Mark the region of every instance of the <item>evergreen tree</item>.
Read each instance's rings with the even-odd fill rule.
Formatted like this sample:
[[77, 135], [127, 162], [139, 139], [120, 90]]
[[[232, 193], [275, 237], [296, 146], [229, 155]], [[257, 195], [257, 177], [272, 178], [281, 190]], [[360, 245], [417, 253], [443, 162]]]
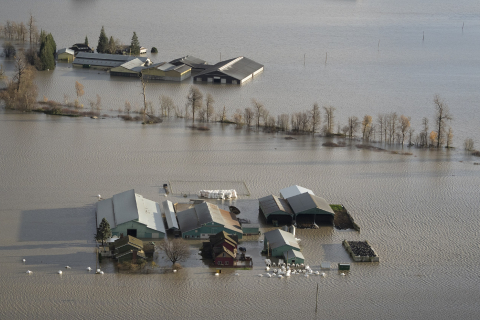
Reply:
[[140, 53], [140, 46], [136, 32], [133, 32], [133, 34], [131, 42], [130, 51], [131, 49], [131, 54], [135, 55], [139, 55]]
[[86, 35], [85, 40], [85, 45], [89, 46], [88, 45], [88, 38]]
[[104, 26], [102, 26], [102, 27], [99, 38], [97, 48], [97, 52], [100, 53], [105, 53], [108, 47], [108, 38], [106, 35], [104, 28]]
[[56, 50], [56, 44], [51, 33], [47, 34], [42, 29], [40, 36], [40, 51], [39, 55], [40, 63], [38, 69], [41, 70], [53, 70], [55, 67], [55, 62], [54, 57]]
[[97, 234], [95, 235], [95, 239], [98, 241], [102, 241], [102, 246], [104, 245], [104, 241], [111, 237], [112, 235], [111, 229], [109, 224], [105, 217], [103, 218], [100, 224], [100, 225], [97, 229]]
[[116, 49], [116, 45], [114, 40], [112, 35], [109, 40], [108, 49], [108, 53], [113, 54], [115, 54]]

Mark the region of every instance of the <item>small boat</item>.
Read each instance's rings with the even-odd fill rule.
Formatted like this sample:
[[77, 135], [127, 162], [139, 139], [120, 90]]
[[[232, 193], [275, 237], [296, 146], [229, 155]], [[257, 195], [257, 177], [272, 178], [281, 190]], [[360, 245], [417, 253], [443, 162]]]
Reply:
[[240, 211], [237, 207], [233, 206], [229, 206], [229, 208], [230, 212], [237, 215], [241, 213]]

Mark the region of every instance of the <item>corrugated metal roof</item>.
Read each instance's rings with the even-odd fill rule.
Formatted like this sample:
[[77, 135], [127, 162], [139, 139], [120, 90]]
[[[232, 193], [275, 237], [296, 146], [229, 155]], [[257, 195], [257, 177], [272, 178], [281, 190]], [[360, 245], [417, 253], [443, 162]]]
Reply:
[[293, 186], [288, 187], [280, 190], [280, 196], [285, 199], [287, 199], [293, 196], [295, 196], [304, 193], [308, 193], [312, 195], [314, 195], [313, 191], [309, 189], [297, 185], [293, 185]]
[[127, 55], [108, 54], [94, 53], [80, 52], [77, 54], [77, 58], [95, 60], [103, 60], [125, 62], [135, 59], [139, 59], [145, 62], [148, 57], [139, 57]]
[[113, 198], [113, 208], [115, 216], [116, 224], [117, 226], [123, 223], [130, 221], [139, 219], [138, 211], [135, 194], [133, 189], [114, 195]]
[[304, 193], [302, 194], [291, 197], [287, 200], [292, 208], [295, 214], [297, 214], [310, 209], [317, 208], [332, 214], [333, 216], [334, 212], [328, 204], [325, 199], [312, 195], [308, 193]]
[[166, 218], [168, 229], [179, 229], [172, 201], [167, 200], [162, 203], [164, 212]]
[[144, 63], [144, 62], [137, 58], [134, 59], [126, 62], [121, 65], [120, 66], [130, 70], [136, 67], [142, 66]]
[[73, 65], [89, 65], [106, 67], [111, 68], [119, 66], [122, 62], [115, 61], [111, 61], [95, 60], [90, 59], [76, 58], [73, 63]]
[[208, 68], [202, 72], [195, 76], [196, 77], [206, 75], [213, 72], [220, 72], [225, 74], [240, 81], [248, 77], [254, 73], [262, 69], [264, 66], [250, 59], [243, 57], [239, 57], [227, 60], [218, 63]]
[[57, 52], [57, 55], [67, 52], [66, 53], [72, 54], [70, 55], [74, 55], [74, 51], [70, 49], [66, 48], [61, 48], [63, 49], [59, 49]]
[[138, 220], [140, 223], [145, 224], [148, 228], [159, 231], [165, 234], [165, 228], [161, 214], [160, 205], [157, 203], [148, 199], [142, 198], [144, 197], [138, 194], [135, 194], [136, 198], [139, 219]]
[[188, 55], [186, 56], [172, 60], [170, 63], [173, 64], [177, 65], [181, 63], [181, 64], [185, 64], [190, 66], [191, 67], [194, 65], [203, 65], [207, 64], [207, 62], [201, 59], [197, 58], [193, 56]]
[[293, 215], [293, 212], [288, 203], [288, 202], [273, 195], [270, 195], [259, 199], [259, 203], [262, 209], [263, 213], [267, 216], [275, 212], [282, 211], [291, 215]]
[[268, 241], [270, 249], [274, 249], [278, 247], [280, 247], [284, 245], [287, 245], [300, 249], [300, 247], [293, 234], [284, 231], [279, 229], [275, 229], [264, 234], [265, 241]]
[[114, 244], [115, 249], [117, 249], [126, 245], [130, 245], [140, 250], [143, 250], [143, 241], [139, 239], [129, 235], [128, 236], [121, 238], [115, 241]]
[[115, 222], [113, 210], [113, 206], [112, 199], [110, 198], [97, 202], [96, 208], [97, 216], [97, 227], [99, 227], [102, 220], [104, 218], [107, 220], [110, 225], [111, 229], [112, 228], [116, 227]]
[[241, 228], [239, 223], [233, 215], [229, 212], [224, 210], [219, 209], [216, 205], [206, 202], [194, 206], [196, 207], [186, 210], [177, 213], [177, 217], [179, 225], [181, 231], [184, 232], [190, 231], [198, 228], [205, 223], [214, 222], [224, 226], [226, 228], [237, 232], [241, 232]]

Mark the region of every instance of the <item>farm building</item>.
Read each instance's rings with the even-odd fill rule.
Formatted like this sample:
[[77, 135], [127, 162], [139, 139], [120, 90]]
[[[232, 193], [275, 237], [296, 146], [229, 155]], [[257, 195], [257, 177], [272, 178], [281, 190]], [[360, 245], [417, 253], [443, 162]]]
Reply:
[[75, 58], [74, 54], [76, 53], [73, 50], [65, 48], [62, 49], [59, 49], [57, 52], [57, 60], [65, 60], [69, 62], [74, 60]]
[[99, 69], [109, 69], [117, 67], [127, 62], [135, 59], [139, 59], [144, 63], [147, 61], [148, 57], [138, 57], [125, 55], [107, 54], [81, 52], [80, 52], [79, 52], [76, 57], [75, 61], [73, 63], [73, 67], [79, 67]]
[[143, 249], [144, 246], [142, 241], [134, 237], [130, 236], [126, 236], [115, 241], [113, 245], [114, 247], [114, 255], [116, 259], [120, 262], [133, 260], [134, 261], [140, 258], [145, 259], [145, 255]]
[[314, 195], [313, 191], [309, 189], [297, 185], [293, 185], [293, 186], [288, 187], [280, 190], [280, 195], [283, 199], [287, 199], [293, 196], [300, 195], [298, 194], [308, 193], [312, 195]]
[[186, 239], [206, 239], [211, 235], [217, 234], [219, 232], [223, 231], [236, 236], [241, 239], [243, 234], [241, 227], [233, 213], [220, 209], [216, 205], [205, 202], [195, 205], [194, 207], [177, 213], [177, 217], [180, 229], [182, 233], [182, 237]]
[[179, 66], [184, 64], [192, 68], [192, 72], [196, 72], [205, 70], [209, 66], [207, 62], [201, 59], [197, 58], [193, 56], [188, 55], [183, 57], [175, 59], [169, 62], [169, 63], [174, 65]]
[[278, 229], [267, 232], [264, 235], [264, 250], [267, 251], [267, 256], [271, 256], [288, 259], [291, 263], [304, 263], [304, 259], [303, 255], [300, 251], [300, 247], [297, 240], [296, 240], [294, 234]]
[[231, 266], [235, 264], [236, 260], [237, 249], [238, 241], [238, 236], [233, 236], [223, 231], [209, 237], [209, 241], [203, 243], [202, 254], [207, 257], [214, 259], [214, 264], [220, 266], [224, 265], [227, 266]]
[[140, 71], [144, 68], [143, 67], [146, 62], [143, 61], [137, 58], [135, 58], [122, 64], [120, 66], [114, 67], [110, 70], [110, 75], [113, 76], [136, 77], [137, 79], [140, 75]]
[[291, 224], [294, 219], [294, 213], [288, 202], [284, 199], [279, 198], [274, 195], [270, 195], [259, 199], [259, 203], [260, 211], [264, 216], [267, 222], [277, 226], [280, 224]]
[[264, 66], [250, 59], [242, 57], [235, 58], [223, 61], [211, 66], [208, 66], [205, 70], [194, 76], [194, 81], [197, 82], [220, 83], [241, 84], [250, 79], [263, 70]]
[[316, 224], [320, 224], [333, 225], [334, 216], [334, 212], [326, 201], [326, 200], [320, 197], [313, 195], [309, 193], [304, 193], [288, 198], [287, 200], [291, 207], [294, 213], [297, 226], [310, 226]]
[[162, 63], [153, 64], [147, 67], [147, 66], [142, 69], [142, 73], [145, 79], [154, 80], [179, 81], [182, 81], [189, 78], [191, 75], [191, 67], [184, 64], [180, 65], [175, 65], [164, 62], [160, 62]]
[[260, 229], [259, 231], [260, 225], [258, 224], [242, 224], [242, 227], [243, 235], [256, 235], [260, 234]]
[[91, 48], [87, 45], [84, 43], [78, 43], [76, 44], [75, 44], [71, 47], [69, 49], [73, 50], [75, 54], [80, 53], [78, 52], [82, 52], [93, 53], [94, 52], [92, 48]]
[[96, 211], [96, 222], [98, 228], [104, 217], [109, 222], [113, 235], [118, 236], [125, 236], [129, 235], [134, 237], [143, 238], [152, 238], [161, 239], [165, 237], [165, 229], [159, 204], [153, 201], [144, 198], [132, 189], [115, 195], [111, 198], [97, 202]]
[[179, 228], [174, 208], [172, 202], [168, 200], [162, 202], [163, 210], [166, 220], [168, 229], [178, 230]]

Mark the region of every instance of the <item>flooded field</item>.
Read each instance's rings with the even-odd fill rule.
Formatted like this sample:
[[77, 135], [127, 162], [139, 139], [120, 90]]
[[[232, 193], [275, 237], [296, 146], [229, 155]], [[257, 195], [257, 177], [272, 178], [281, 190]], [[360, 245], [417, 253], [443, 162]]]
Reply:
[[[233, 318], [240, 313], [247, 319], [289, 317], [314, 318], [316, 283], [320, 285], [318, 318], [457, 318], [475, 318], [477, 314], [478, 276], [471, 270], [480, 257], [478, 246], [471, 243], [478, 237], [478, 167], [472, 164], [477, 160], [460, 152], [412, 150], [412, 157], [361, 150], [355, 147], [329, 148], [321, 146], [325, 139], [299, 135], [296, 140], [285, 140], [284, 136], [237, 129], [233, 126], [212, 125], [210, 131], [192, 132], [183, 123], [174, 121], [147, 127], [114, 119], [66, 118], [53, 116], [0, 113], [0, 174], [2, 181], [0, 188], [0, 241], [1, 265], [0, 318], [10, 319], [35, 318], [128, 318], [132, 311], [141, 318]], [[252, 236], [241, 243], [254, 258], [254, 270], [225, 271], [216, 278], [197, 253], [201, 241], [191, 241], [192, 256], [180, 272], [150, 275], [116, 274], [112, 264], [104, 260], [105, 274], [101, 276], [88, 273], [85, 268], [95, 266], [94, 234], [95, 230], [94, 208], [98, 193], [105, 197], [132, 188], [149, 199], [160, 201], [164, 199], [162, 185], [170, 180], [187, 181], [244, 181], [251, 193], [233, 202], [218, 202], [223, 207], [233, 204], [242, 211], [241, 217], [258, 221], [258, 210], [255, 199], [273, 193], [288, 185], [299, 184], [311, 189], [331, 203], [344, 204], [361, 228], [361, 232], [328, 228], [297, 230], [307, 262], [314, 270], [319, 270], [321, 261], [346, 262], [351, 260], [340, 243], [344, 240], [368, 240], [382, 259], [379, 264], [352, 263], [352, 269], [344, 278], [334, 269], [327, 271], [327, 278], [295, 276], [285, 279], [257, 277], [265, 269], [260, 254], [263, 244]], [[166, 197], [175, 201], [186, 201], [176, 194]], [[159, 256], [159, 262], [164, 268], [170, 264]], [[229, 314], [221, 312], [225, 304], [229, 304]], [[64, 270], [62, 277], [55, 273]]]

